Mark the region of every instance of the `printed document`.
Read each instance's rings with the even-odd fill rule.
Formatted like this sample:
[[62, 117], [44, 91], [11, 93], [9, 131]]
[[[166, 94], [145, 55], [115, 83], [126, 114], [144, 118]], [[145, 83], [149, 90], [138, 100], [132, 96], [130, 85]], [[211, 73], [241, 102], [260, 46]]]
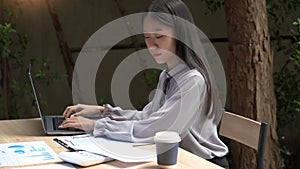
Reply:
[[11, 166], [15, 166], [33, 164], [39, 164], [53, 162], [62, 162], [62, 161], [57, 155], [45, 142], [41, 141], [35, 141], [33, 142], [28, 142], [8, 143], [0, 144], [0, 167]]

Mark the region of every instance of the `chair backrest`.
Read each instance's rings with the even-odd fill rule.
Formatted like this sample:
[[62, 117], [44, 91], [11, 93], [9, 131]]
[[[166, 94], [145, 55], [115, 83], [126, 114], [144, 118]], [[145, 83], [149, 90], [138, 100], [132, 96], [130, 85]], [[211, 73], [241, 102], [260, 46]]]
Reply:
[[221, 122], [220, 127], [219, 133], [220, 135], [236, 141], [248, 146], [256, 150], [257, 152], [257, 163], [258, 169], [263, 169], [263, 159], [265, 144], [265, 140], [267, 132], [267, 128], [268, 124], [263, 122], [258, 122], [254, 120], [235, 114], [228, 112], [224, 112]]

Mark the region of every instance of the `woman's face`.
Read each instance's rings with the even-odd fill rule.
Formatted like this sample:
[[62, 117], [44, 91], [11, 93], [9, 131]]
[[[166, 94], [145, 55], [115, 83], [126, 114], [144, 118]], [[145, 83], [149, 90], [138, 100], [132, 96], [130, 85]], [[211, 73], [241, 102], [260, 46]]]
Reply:
[[143, 26], [144, 32], [145, 42], [150, 52], [158, 64], [167, 64], [169, 70], [170, 69], [172, 68], [179, 63], [179, 59], [176, 55], [176, 41], [173, 37], [174, 37], [174, 29], [171, 28], [165, 25], [158, 21], [151, 18], [151, 17], [147, 16], [144, 20], [144, 28]]

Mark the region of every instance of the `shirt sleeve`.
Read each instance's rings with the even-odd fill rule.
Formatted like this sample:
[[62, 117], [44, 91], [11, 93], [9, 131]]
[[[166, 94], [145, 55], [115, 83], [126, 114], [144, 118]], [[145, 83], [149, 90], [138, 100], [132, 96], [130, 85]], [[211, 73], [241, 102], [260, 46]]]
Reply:
[[150, 105], [151, 107], [152, 102], [149, 102], [143, 109], [142, 111], [134, 110], [123, 110], [122, 108], [118, 107], [114, 107], [108, 104], [104, 105], [105, 109], [103, 113], [101, 114], [105, 117], [110, 117], [110, 119], [117, 120], [141, 120], [149, 117], [148, 113], [147, 113], [149, 110]]
[[[141, 120], [133, 120], [119, 121], [108, 118], [103, 118], [96, 121], [93, 133], [96, 136], [105, 136], [114, 139], [133, 142], [153, 142], [153, 137], [155, 133], [160, 131], [167, 130], [176, 131], [181, 134], [185, 132], [193, 123], [193, 121], [198, 112], [201, 113], [201, 107], [203, 107], [205, 103], [204, 101], [206, 96], [206, 86], [205, 81], [202, 76], [188, 76], [178, 84], [179, 90], [173, 94], [170, 98], [168, 98], [161, 108], [151, 114], [148, 118]], [[132, 112], [127, 114], [135, 114], [140, 112]]]

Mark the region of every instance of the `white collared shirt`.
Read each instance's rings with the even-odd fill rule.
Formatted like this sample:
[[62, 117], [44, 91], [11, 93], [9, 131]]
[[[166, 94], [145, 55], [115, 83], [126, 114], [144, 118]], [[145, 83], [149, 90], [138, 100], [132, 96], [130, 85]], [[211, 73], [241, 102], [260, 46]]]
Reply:
[[[163, 84], [167, 76], [166, 70], [161, 72], [156, 92], [152, 101], [147, 104], [142, 111], [134, 110], [124, 110], [119, 107], [114, 107], [107, 105], [104, 113], [107, 117], [100, 119], [96, 121], [93, 133], [96, 136], [104, 136], [114, 139], [133, 142], [153, 142], [153, 137], [156, 132], [167, 130], [179, 132], [182, 140], [179, 146], [205, 159], [210, 159], [216, 156], [222, 157], [228, 153], [228, 148], [219, 138], [217, 132], [217, 126], [219, 122], [215, 123], [214, 114], [222, 112], [220, 107], [220, 112], [205, 112], [204, 108], [207, 103], [207, 91], [206, 89], [207, 85], [201, 73], [194, 69], [189, 69], [187, 65], [180, 63], [170, 70], [168, 74], [172, 77], [166, 94], [163, 93]], [[118, 121], [115, 119], [127, 119], [123, 121]], [[165, 99], [162, 103], [160, 99]]]

